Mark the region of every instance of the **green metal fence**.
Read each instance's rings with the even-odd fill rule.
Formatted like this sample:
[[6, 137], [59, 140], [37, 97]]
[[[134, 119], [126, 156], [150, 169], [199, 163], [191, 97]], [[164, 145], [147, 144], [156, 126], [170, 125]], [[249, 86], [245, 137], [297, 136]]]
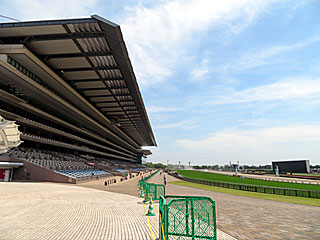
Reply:
[[145, 197], [145, 201], [149, 201], [151, 199], [151, 195], [153, 200], [160, 200], [160, 196], [165, 196], [165, 186], [161, 184], [155, 184], [146, 182], [157, 173], [161, 170], [157, 170], [157, 171], [153, 173], [149, 176], [144, 178], [143, 180], [139, 180], [138, 184], [144, 193]]
[[163, 232], [159, 231], [159, 239], [164, 240], [164, 236], [166, 240], [185, 240], [206, 239], [215, 240], [217, 239], [216, 222], [216, 217], [215, 202], [210, 197], [194, 196], [165, 196], [160, 199], [160, 223], [159, 229], [162, 229], [161, 222], [163, 225]]
[[145, 181], [143, 180], [139, 180], [138, 185], [142, 188], [144, 189], [145, 188], [144, 184], [145, 186]]
[[145, 200], [148, 201], [151, 199], [151, 195], [152, 196], [152, 200], [160, 200], [161, 195], [162, 196], [165, 196], [165, 186], [161, 184], [146, 183], [146, 185], [145, 190], [146, 188]]

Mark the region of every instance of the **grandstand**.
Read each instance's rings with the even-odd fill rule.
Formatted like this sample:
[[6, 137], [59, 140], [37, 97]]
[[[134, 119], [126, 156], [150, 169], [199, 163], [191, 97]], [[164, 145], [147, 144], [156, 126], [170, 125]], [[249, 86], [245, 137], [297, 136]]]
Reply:
[[[5, 166], [13, 171], [12, 179], [63, 182], [75, 182], [102, 177], [131, 175], [146, 170], [142, 164], [142, 158], [152, 153], [148, 150], [143, 150], [141, 146], [157, 146], [152, 130], [119, 26], [95, 14], [89, 18], [43, 21], [0, 23], [0, 115], [5, 118], [18, 124], [22, 133], [20, 137], [23, 142], [18, 148], [11, 149], [0, 157], [0, 162], [6, 162]], [[22, 163], [23, 167], [10, 167], [10, 163]]]

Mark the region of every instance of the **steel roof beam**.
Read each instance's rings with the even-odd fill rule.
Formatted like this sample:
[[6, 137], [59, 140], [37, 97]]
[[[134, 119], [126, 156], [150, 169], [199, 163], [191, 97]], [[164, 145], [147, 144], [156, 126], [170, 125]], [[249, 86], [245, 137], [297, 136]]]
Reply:
[[[125, 102], [131, 102], [131, 100], [128, 101], [128, 100], [117, 101], [115, 100], [113, 101], [93, 101], [93, 103], [116, 103], [120, 102], [118, 103]], [[124, 107], [129, 106], [136, 106], [134, 105], [120, 105]], [[88, 97], [92, 98], [96, 97], [96, 96], [90, 96]], [[111, 96], [107, 96], [108, 97], [112, 96], [110, 95]], [[106, 97], [106, 96], [102, 96], [105, 97]], [[97, 98], [98, 97], [99, 97], [98, 95]]]
[[95, 31], [97, 32], [83, 32], [63, 33], [55, 34], [35, 35], [29, 35], [14, 37], [10, 36], [6, 37], [6, 36], [1, 37], [2, 40], [7, 43], [7, 42], [14, 43], [22, 43], [26, 44], [35, 41], [45, 41], [64, 40], [69, 39], [73, 40], [73, 39], [94, 38], [105, 37], [106, 35], [105, 33], [100, 31]]
[[100, 51], [98, 52], [89, 52], [73, 53], [57, 54], [39, 55], [39, 58], [47, 60], [51, 59], [60, 58], [71, 58], [80, 57], [84, 57], [89, 56], [87, 57], [102, 56], [109, 56], [113, 55], [113, 52], [111, 51]]
[[[124, 89], [128, 89], [128, 87], [113, 87], [105, 88], [107, 87], [95, 88], [86, 88], [78, 87], [77, 85], [73, 85], [76, 87], [82, 90], [98, 90], [105, 89], [109, 90], [112, 89], [110, 90]], [[91, 81], [87, 82], [90, 83], [90, 82]]]
[[122, 78], [107, 78], [91, 79], [81, 79], [77, 80], [77, 79], [68, 80], [68, 81], [77, 82], [83, 82], [98, 81], [113, 81], [120, 80], [124, 80], [124, 78], [120, 77]]
[[[90, 96], [86, 95], [86, 96], [91, 98], [96, 97], [123, 97], [132, 96], [129, 94], [122, 94], [118, 95], [112, 94], [114, 95], [109, 95], [103, 94], [105, 95], [98, 95]], [[92, 89], [81, 89], [84, 91], [89, 91]], [[122, 102], [132, 101], [133, 100], [123, 100]], [[111, 101], [114, 102], [120, 102], [122, 101]], [[107, 90], [108, 90], [108, 88], [104, 88]], [[100, 89], [98, 90], [102, 90], [104, 89]]]
[[[101, 107], [97, 107], [100, 108], [119, 108], [119, 106], [99, 106]], [[119, 111], [118, 109], [117, 111]]]
[[110, 70], [119, 69], [119, 66], [96, 66], [98, 67], [94, 67], [94, 70], [92, 67], [80, 68], [59, 68], [53, 69], [57, 71], [71, 72], [82, 71], [86, 71], [103, 70]]
[[108, 107], [99, 107], [101, 110], [102, 111], [106, 113], [110, 113], [111, 114], [115, 112], [119, 113], [123, 113], [124, 116], [126, 114], [121, 110], [116, 110], [108, 109], [110, 110], [106, 109], [106, 110], [103, 109]]

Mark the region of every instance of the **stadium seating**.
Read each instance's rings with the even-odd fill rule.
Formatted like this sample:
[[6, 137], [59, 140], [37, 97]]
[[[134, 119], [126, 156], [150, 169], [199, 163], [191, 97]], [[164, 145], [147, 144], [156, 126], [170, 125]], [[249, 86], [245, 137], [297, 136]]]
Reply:
[[8, 153], [9, 155], [47, 169], [66, 176], [77, 179], [92, 179], [98, 177], [106, 176], [110, 176], [113, 174], [122, 173], [120, 174], [143, 171], [147, 170], [140, 164], [126, 162], [122, 161], [98, 158], [88, 155], [78, 155], [67, 153], [62, 153], [51, 151], [45, 150], [41, 150], [29, 148], [19, 147], [20, 148], [11, 149]]
[[115, 168], [114, 171], [115, 171], [123, 173], [127, 173], [130, 172], [126, 169], [123, 169]]
[[102, 170], [92, 169], [84, 169], [82, 170], [56, 170], [55, 172], [65, 175], [69, 177], [76, 178], [81, 178], [95, 176], [104, 176], [111, 175], [110, 173]]
[[77, 156], [70, 154], [66, 154], [49, 151], [39, 151], [39, 150], [19, 148], [11, 151], [10, 153], [11, 155], [39, 166], [52, 170], [59, 170], [82, 169], [92, 169], [93, 167], [85, 163], [87, 160]]

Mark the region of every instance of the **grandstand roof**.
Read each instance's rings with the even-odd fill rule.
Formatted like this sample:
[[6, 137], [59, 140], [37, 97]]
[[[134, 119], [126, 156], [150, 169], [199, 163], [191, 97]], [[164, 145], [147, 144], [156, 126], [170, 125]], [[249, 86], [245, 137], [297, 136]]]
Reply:
[[97, 15], [93, 15], [89, 18], [43, 21], [0, 23], [0, 43], [10, 46], [22, 45], [21, 49], [15, 48], [16, 52], [12, 49], [8, 52], [12, 55], [29, 51], [45, 64], [87, 101], [87, 108], [95, 108], [87, 111], [93, 119], [98, 119], [100, 123], [104, 123], [113, 132], [128, 142], [128, 138], [139, 146], [157, 146], [137, 82], [119, 26]]
[[144, 154], [144, 156], [151, 155], [152, 153], [150, 150], [146, 149], [141, 149], [138, 151]]

